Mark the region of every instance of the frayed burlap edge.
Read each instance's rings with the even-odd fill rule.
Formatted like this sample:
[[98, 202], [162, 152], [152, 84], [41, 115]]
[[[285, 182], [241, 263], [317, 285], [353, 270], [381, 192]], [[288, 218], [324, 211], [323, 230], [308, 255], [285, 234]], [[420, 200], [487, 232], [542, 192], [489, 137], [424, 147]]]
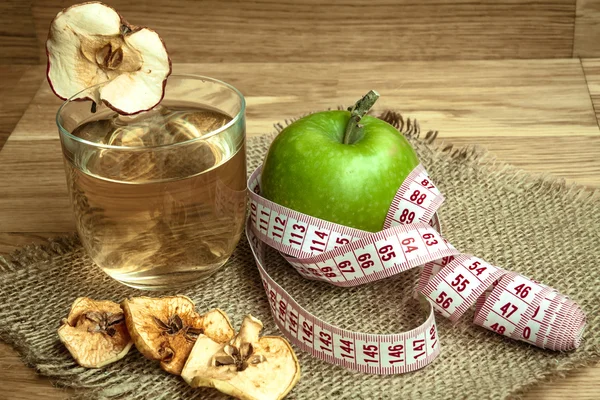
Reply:
[[[557, 196], [565, 196], [570, 199], [586, 202], [597, 201], [600, 197], [600, 189], [591, 189], [575, 183], [567, 184], [565, 180], [546, 174], [532, 174], [499, 160], [483, 147], [472, 145], [458, 147], [438, 139], [438, 131], [428, 131], [423, 134], [417, 120], [405, 119], [399, 112], [387, 111], [378, 116], [394, 126], [410, 140], [427, 145], [426, 149], [434, 154], [443, 154], [471, 165], [486, 168], [486, 179], [494, 179], [501, 175], [515, 185], [515, 190], [535, 190], [539, 193], [550, 194]], [[18, 351], [23, 362], [37, 370], [41, 374], [53, 378], [60, 379], [61, 383], [53, 382], [59, 388], [70, 387], [78, 391], [73, 394], [74, 398], [85, 398], [85, 390], [99, 390], [111, 377], [99, 377], [96, 370], [88, 370], [89, 374], [82, 377], [84, 369], [73, 363], [63, 366], [51, 365], [45, 366], [40, 359], [32, 355], [29, 349], [17, 336], [3, 330], [0, 334], [0, 339], [10, 344]], [[42, 269], [45, 262], [58, 257], [70, 257], [72, 251], [80, 246], [76, 233], [64, 236], [51, 239], [45, 244], [31, 244], [16, 250], [6, 257], [0, 256], [0, 272], [17, 272], [24, 267], [36, 264]], [[516, 386], [510, 398], [520, 399], [527, 390], [544, 382], [553, 382], [566, 376], [575, 369], [594, 365], [600, 360], [600, 349], [596, 349], [596, 353], [591, 355], [588, 359], [565, 363], [560, 369], [546, 371], [528, 381]], [[297, 117], [275, 124], [276, 133], [264, 136], [272, 138], [285, 127], [299, 118]], [[72, 386], [64, 382], [68, 376], [80, 376], [76, 383]], [[127, 382], [120, 382], [118, 386], [122, 389], [127, 386]], [[111, 396], [113, 393], [101, 393], [105, 396]], [[124, 395], [127, 391], [121, 391], [117, 394]]]

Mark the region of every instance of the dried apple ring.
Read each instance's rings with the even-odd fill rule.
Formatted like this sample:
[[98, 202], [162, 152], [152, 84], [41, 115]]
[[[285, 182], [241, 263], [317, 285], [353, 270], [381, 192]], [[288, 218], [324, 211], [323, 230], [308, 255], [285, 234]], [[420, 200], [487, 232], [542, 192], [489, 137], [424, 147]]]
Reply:
[[127, 354], [133, 343], [127, 330], [123, 312], [118, 304], [110, 301], [97, 301], [84, 297], [75, 299], [68, 317], [62, 320], [62, 324], [58, 331], [58, 335], [78, 364], [88, 368], [99, 368], [123, 358]]
[[234, 331], [225, 313], [216, 309], [202, 315], [196, 312], [194, 302], [186, 296], [171, 296], [162, 298], [136, 297], [124, 300], [122, 304], [127, 327], [138, 351], [151, 360], [159, 360], [163, 369], [171, 374], [179, 375], [197, 338], [201, 335], [206, 335], [216, 342], [225, 343], [233, 337]]
[[66, 99], [94, 86], [93, 91], [81, 94], [75, 99], [90, 99], [97, 103], [103, 102], [109, 107], [121, 114], [128, 115], [151, 109], [161, 101], [164, 95], [167, 78], [171, 72], [171, 62], [164, 43], [156, 32], [148, 28], [130, 25], [112, 8], [100, 2], [90, 2], [71, 6], [58, 13], [51, 24], [46, 45], [48, 59], [47, 78], [52, 89], [59, 98]]

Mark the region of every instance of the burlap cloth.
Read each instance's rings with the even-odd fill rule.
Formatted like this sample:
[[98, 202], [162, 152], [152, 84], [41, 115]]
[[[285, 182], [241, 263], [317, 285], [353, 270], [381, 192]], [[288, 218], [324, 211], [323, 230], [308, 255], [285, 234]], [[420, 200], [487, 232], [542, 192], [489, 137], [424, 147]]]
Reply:
[[[444, 236], [460, 250], [477, 255], [496, 265], [525, 274], [553, 286], [579, 303], [587, 314], [588, 325], [582, 346], [577, 351], [562, 353], [544, 350], [494, 334], [471, 323], [472, 315], [467, 315], [454, 325], [442, 317], [437, 317], [443, 353], [432, 365], [414, 373], [397, 376], [364, 375], [322, 362], [297, 349], [303, 377], [288, 398], [383, 399], [417, 398], [434, 399], [481, 398], [502, 398], [519, 393], [528, 386], [597, 360], [600, 353], [600, 250], [600, 205], [598, 193], [548, 178], [532, 176], [495, 160], [484, 151], [474, 148], [457, 149], [432, 142], [432, 134], [419, 138], [416, 124], [401, 127], [414, 146], [421, 160], [447, 199], [440, 211]], [[215, 390], [192, 390], [179, 378], [163, 372], [156, 363], [145, 359], [134, 349], [122, 360], [97, 371], [78, 367], [57, 337], [56, 330], [75, 298], [81, 296], [119, 301], [125, 297], [149, 294], [120, 285], [104, 274], [93, 263], [73, 236], [56, 240], [46, 247], [30, 246], [14, 253], [11, 261], [0, 259], [0, 332], [2, 339], [18, 348], [26, 362], [58, 384], [78, 389], [76, 393], [85, 398], [170, 399], [221, 398]], [[418, 275], [417, 269], [373, 284], [347, 289], [303, 279], [272, 250], [268, 257], [269, 273], [303, 305], [319, 317], [344, 328], [373, 333], [401, 332], [415, 326], [424, 319], [411, 295]], [[265, 323], [265, 334], [278, 334], [249, 248], [244, 238], [237, 248], [228, 265], [203, 284], [181, 292], [193, 298], [201, 312], [217, 306], [226, 311], [237, 327], [246, 313], [252, 313]], [[273, 135], [248, 139], [249, 171], [253, 170], [263, 158]]]

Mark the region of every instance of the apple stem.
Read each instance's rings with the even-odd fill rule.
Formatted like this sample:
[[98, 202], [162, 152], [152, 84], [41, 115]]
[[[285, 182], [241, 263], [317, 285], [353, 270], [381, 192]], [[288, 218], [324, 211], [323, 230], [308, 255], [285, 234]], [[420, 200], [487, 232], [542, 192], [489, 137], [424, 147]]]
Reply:
[[367, 93], [367, 94], [357, 101], [353, 107], [349, 107], [348, 109], [351, 113], [350, 120], [348, 121], [344, 135], [344, 144], [350, 144], [354, 143], [363, 137], [363, 126], [359, 124], [361, 120], [373, 106], [379, 97], [379, 95], [376, 91], [372, 90]]

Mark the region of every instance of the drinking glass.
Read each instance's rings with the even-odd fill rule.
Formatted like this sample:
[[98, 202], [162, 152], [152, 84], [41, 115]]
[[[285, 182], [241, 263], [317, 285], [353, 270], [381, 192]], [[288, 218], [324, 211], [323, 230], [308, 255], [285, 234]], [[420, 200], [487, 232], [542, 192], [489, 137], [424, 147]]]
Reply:
[[[94, 262], [106, 273], [123, 284], [141, 289], [160, 290], [187, 286], [204, 279], [222, 267], [231, 255], [242, 234], [246, 208], [245, 100], [242, 94], [231, 85], [212, 78], [188, 75], [172, 75], [168, 80], [165, 97], [155, 109], [132, 116], [122, 116], [103, 104], [91, 107], [92, 102], [67, 100], [57, 112], [57, 123], [62, 146], [68, 188], [80, 241]], [[97, 88], [91, 87], [84, 92], [90, 93]]]

